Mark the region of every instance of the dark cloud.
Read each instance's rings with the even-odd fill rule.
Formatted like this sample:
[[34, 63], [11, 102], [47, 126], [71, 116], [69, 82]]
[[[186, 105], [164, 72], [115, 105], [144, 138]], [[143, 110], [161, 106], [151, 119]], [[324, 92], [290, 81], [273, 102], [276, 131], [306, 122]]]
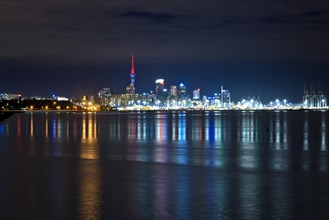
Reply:
[[171, 23], [176, 19], [184, 17], [184, 15], [178, 15], [170, 13], [156, 13], [148, 12], [130, 11], [132, 12], [127, 12], [119, 14], [117, 17], [124, 17], [137, 18], [151, 21], [157, 23]]
[[328, 19], [329, 15], [328, 12], [322, 11], [312, 11], [304, 13], [295, 15], [286, 15], [266, 16], [259, 19], [257, 20], [260, 22], [270, 24], [283, 24], [287, 26], [290, 25], [304, 25], [312, 24], [327, 25], [329, 24], [329, 20]]
[[322, 10], [317, 10], [313, 11], [309, 11], [305, 13], [298, 15], [301, 17], [311, 17], [326, 16], [328, 19], [329, 13], [328, 15], [328, 11]]

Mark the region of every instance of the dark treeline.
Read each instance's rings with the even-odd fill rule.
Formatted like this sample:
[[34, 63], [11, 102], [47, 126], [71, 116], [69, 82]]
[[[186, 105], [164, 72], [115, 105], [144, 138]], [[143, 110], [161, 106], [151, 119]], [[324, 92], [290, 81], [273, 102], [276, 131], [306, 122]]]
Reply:
[[24, 109], [37, 110], [79, 110], [79, 107], [75, 106], [72, 102], [68, 101], [47, 100], [34, 100], [36, 99], [28, 100], [19, 100], [15, 99], [17, 100], [0, 100], [0, 109], [3, 110], [20, 110]]

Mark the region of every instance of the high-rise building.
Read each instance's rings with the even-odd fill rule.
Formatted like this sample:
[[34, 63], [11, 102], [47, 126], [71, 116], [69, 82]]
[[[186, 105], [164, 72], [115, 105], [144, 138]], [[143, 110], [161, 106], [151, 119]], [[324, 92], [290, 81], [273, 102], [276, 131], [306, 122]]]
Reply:
[[221, 103], [222, 107], [229, 107], [230, 105], [231, 100], [231, 96], [229, 90], [225, 90], [224, 91], [223, 86], [221, 86]]
[[193, 94], [193, 100], [199, 100], [200, 98], [200, 89], [198, 88], [199, 89], [194, 89]]
[[177, 97], [177, 86], [171, 86], [170, 89], [170, 96], [175, 97]]
[[101, 104], [104, 105], [109, 104], [111, 96], [111, 93], [110, 88], [104, 88], [98, 92], [98, 96]]
[[135, 76], [136, 76], [134, 68], [134, 55], [132, 52], [132, 64], [131, 71], [130, 75], [131, 81], [130, 85], [126, 87], [126, 93], [132, 95], [136, 94], [135, 93], [135, 89], [134, 85], [135, 81]]
[[186, 86], [182, 83], [180, 83], [179, 88], [179, 97], [185, 99], [186, 97]]
[[164, 85], [164, 79], [157, 79], [155, 82], [156, 85], [155, 92], [157, 95], [161, 95], [163, 93]]

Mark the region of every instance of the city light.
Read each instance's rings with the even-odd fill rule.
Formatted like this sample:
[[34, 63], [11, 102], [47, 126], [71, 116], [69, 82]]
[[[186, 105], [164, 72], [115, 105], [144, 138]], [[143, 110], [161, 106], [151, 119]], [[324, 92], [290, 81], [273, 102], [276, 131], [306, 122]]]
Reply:
[[164, 79], [158, 79], [154, 82], [158, 84], [159, 83], [160, 84], [164, 84]]
[[[267, 104], [262, 102], [259, 97], [249, 97], [235, 103], [231, 98], [231, 92], [222, 86], [212, 93], [214, 96], [208, 96], [204, 94], [201, 97], [200, 88], [192, 89], [192, 96], [189, 95], [187, 91], [188, 86], [181, 82], [178, 84], [165, 87], [165, 79], [156, 79], [154, 90], [149, 93], [143, 92], [137, 93], [134, 85], [136, 77], [134, 66], [134, 59], [132, 55], [132, 72], [130, 75], [130, 83], [126, 88], [126, 93], [120, 94], [113, 94], [110, 88], [106, 87], [98, 91], [98, 97], [95, 99], [93, 95], [88, 96], [84, 95], [77, 99], [71, 99], [53, 94], [51, 98], [35, 97], [31, 97], [30, 100], [45, 100], [41, 106], [33, 101], [28, 102], [29, 104], [21, 108], [30, 111], [42, 110], [45, 111], [55, 110], [62, 111], [74, 111], [78, 110], [83, 111], [125, 111], [158, 110], [288, 110], [311, 109], [328, 109], [327, 103], [327, 99], [320, 89], [317, 93], [313, 91], [312, 93], [305, 91], [301, 102], [294, 104], [288, 102], [286, 98], [280, 100], [279, 97], [271, 101]], [[10, 94], [1, 92], [0, 96], [0, 100], [17, 100], [18, 105], [22, 103], [19, 101], [26, 99], [19, 94]], [[2, 109], [6, 109], [6, 106], [1, 106]]]

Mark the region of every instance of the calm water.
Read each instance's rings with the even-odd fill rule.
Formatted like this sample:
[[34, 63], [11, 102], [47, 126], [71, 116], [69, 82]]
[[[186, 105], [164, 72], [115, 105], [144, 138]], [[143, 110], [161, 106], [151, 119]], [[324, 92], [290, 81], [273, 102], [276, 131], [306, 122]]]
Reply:
[[18, 114], [0, 123], [0, 197], [0, 219], [206, 219], [326, 219], [328, 215], [328, 145], [329, 112], [302, 111], [288, 112], [255, 112], [223, 111], [219, 112], [114, 113], [46, 113]]

